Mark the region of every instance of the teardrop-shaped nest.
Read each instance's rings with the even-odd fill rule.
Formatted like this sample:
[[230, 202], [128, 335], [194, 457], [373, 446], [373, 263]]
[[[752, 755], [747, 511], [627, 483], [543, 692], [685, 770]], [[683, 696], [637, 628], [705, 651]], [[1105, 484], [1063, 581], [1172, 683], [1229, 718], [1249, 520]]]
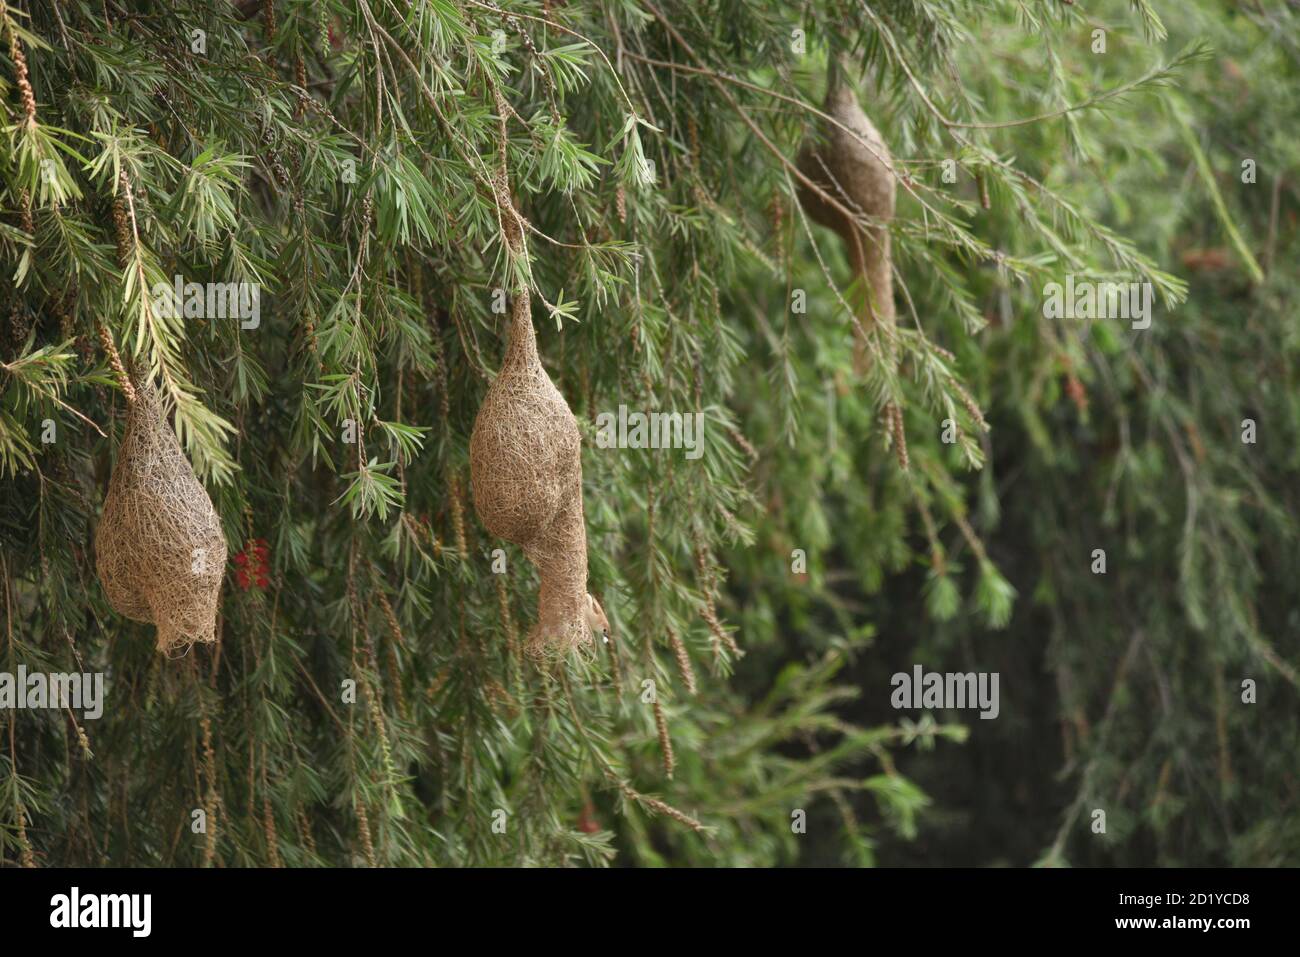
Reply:
[[[798, 157], [798, 169], [844, 207], [887, 223], [895, 214], [896, 178], [892, 156], [880, 133], [861, 107], [851, 89], [837, 82], [829, 89], [823, 111], [838, 122], [822, 120], [819, 126], [819, 142], [807, 145]], [[799, 188], [799, 199], [806, 212], [819, 224], [833, 229], [846, 239], [856, 227], [839, 211], [802, 183]]]
[[187, 650], [193, 642], [214, 642], [216, 618], [227, 558], [227, 546], [216, 511], [183, 452], [152, 385], [137, 386], [137, 400], [129, 407], [125, 431], [95, 537], [97, 572], [111, 607], [129, 619], [157, 625], [157, 649], [168, 655]]
[[580, 433], [572, 411], [539, 363], [515, 364], [506, 362], [490, 388], [476, 418], [470, 442], [471, 484], [476, 511], [489, 533], [524, 547], [534, 540], [554, 519], [569, 494], [574, 474], [580, 475]]
[[540, 569], [539, 621], [531, 634], [530, 646], [534, 651], [563, 650], [592, 639], [586, 619], [587, 555], [582, 496], [581, 435], [574, 415], [541, 364], [529, 313], [529, 298], [526, 290], [514, 298], [509, 346], [500, 371], [490, 387], [475, 420], [470, 443], [471, 485], [476, 512], [489, 533], [523, 547], [526, 556]]
[[[895, 214], [897, 180], [893, 158], [879, 131], [864, 112], [852, 91], [837, 80], [829, 89], [823, 112], [838, 122], [821, 121], [818, 141], [805, 146], [798, 159], [799, 171], [843, 207], [875, 224], [863, 227], [802, 182], [797, 193], [802, 207], [814, 221], [835, 231], [842, 239], [852, 266], [866, 284], [864, 318], [890, 326], [895, 322], [893, 291], [891, 238], [888, 226]], [[865, 361], [863, 334], [858, 334], [856, 366], [862, 371]]]

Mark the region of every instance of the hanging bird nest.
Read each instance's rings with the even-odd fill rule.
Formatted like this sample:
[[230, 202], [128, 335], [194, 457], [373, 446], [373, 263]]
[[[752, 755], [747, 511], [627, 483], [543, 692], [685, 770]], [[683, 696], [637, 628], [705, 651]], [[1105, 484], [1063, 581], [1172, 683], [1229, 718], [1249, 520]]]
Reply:
[[834, 67], [823, 111], [835, 121], [821, 120], [818, 143], [806, 145], [798, 159], [798, 170], [840, 205], [871, 224], [865, 227], [803, 183], [797, 192], [803, 209], [814, 221], [837, 232], [843, 242], [856, 275], [861, 278], [865, 303], [859, 321], [855, 352], [857, 371], [866, 369], [865, 333], [873, 322], [892, 326], [895, 320], [890, 233], [888, 227], [895, 214], [896, 174], [891, 154], [880, 133], [862, 109], [853, 92], [843, 83], [840, 69]]
[[156, 625], [158, 650], [169, 655], [185, 652], [195, 642], [213, 642], [221, 587], [227, 559], [227, 546], [216, 511], [179, 444], [153, 385], [136, 383], [128, 406], [127, 423], [95, 537], [97, 573], [112, 608], [127, 618]]
[[500, 371], [490, 387], [474, 423], [470, 446], [471, 485], [476, 512], [489, 533], [518, 545], [540, 573], [538, 620], [530, 634], [530, 649], [563, 651], [592, 640], [588, 625], [586, 532], [582, 496], [581, 437], [575, 417], [540, 362], [530, 314], [530, 295], [525, 287], [513, 299], [509, 344]]

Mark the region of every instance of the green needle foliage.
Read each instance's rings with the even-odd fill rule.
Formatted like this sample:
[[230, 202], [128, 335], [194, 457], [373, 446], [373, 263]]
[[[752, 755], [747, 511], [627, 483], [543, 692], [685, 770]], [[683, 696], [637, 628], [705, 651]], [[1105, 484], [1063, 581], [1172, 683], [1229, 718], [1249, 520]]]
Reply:
[[[1300, 859], [1297, 801], [1296, 483], [1295, 290], [1297, 60], [1295, 11], [1197, 1], [1165, 23], [1150, 4], [719, 0], [64, 0], [0, 3], [0, 615], [0, 671], [104, 672], [104, 717], [54, 709], [0, 711], [0, 863], [223, 866], [889, 863], [1294, 863]], [[505, 347], [504, 290], [529, 283], [542, 360], [581, 424], [591, 587], [611, 619], [611, 640], [562, 661], [534, 661], [522, 648], [536, 608], [537, 576], [520, 551], [478, 525], [469, 495], [469, 430]], [[232, 554], [215, 645], [170, 662], [153, 651], [152, 629], [114, 614], [95, 579], [93, 533], [125, 422], [108, 346], [160, 386], [182, 446], [216, 504]], [[798, 208], [796, 155], [818, 128], [829, 65], [844, 70], [898, 161], [897, 329], [868, 328], [869, 372], [853, 374], [854, 299], [845, 251]], [[1002, 717], [893, 712], [888, 677], [919, 662], [934, 670], [1001, 672]], [[1065, 278], [1151, 283], [1157, 302], [1153, 327], [1043, 318], [1043, 287]], [[596, 416], [620, 408], [705, 413], [703, 453], [598, 447]], [[183, 283], [247, 283], [259, 289], [259, 321], [156, 310], [157, 288]], [[525, 229], [526, 255], [510, 255], [493, 187], [502, 155]], [[1259, 423], [1258, 444], [1241, 443], [1241, 419]], [[1244, 678], [1258, 682], [1258, 704], [1239, 703]], [[1246, 157], [1259, 163], [1258, 183], [1239, 181]], [[1108, 833], [1090, 830], [1093, 809], [1108, 810]]]

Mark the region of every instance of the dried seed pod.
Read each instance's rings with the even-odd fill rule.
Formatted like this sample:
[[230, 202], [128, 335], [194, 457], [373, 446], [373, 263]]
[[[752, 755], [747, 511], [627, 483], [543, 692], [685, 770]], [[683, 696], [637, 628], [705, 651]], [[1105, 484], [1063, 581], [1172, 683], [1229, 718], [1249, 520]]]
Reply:
[[228, 550], [216, 511], [182, 451], [153, 385], [137, 383], [95, 538], [97, 572], [111, 606], [127, 618], [156, 625], [158, 650], [167, 654], [186, 650], [194, 641], [215, 642], [215, 624]]
[[592, 640], [588, 618], [586, 532], [582, 497], [581, 438], [575, 416], [541, 364], [530, 314], [530, 298], [526, 287], [514, 297], [509, 342], [502, 366], [487, 394], [474, 423], [470, 446], [471, 485], [476, 513], [490, 533], [520, 546], [540, 573], [538, 619], [528, 639], [532, 650], [565, 650]]
[[[893, 325], [895, 316], [892, 288], [891, 240], [888, 225], [895, 213], [896, 175], [893, 159], [883, 139], [837, 71], [831, 81], [822, 111], [836, 121], [821, 120], [818, 143], [806, 145], [798, 160], [798, 167], [805, 176], [845, 208], [873, 223], [865, 228], [802, 183], [799, 190], [799, 201], [812, 220], [835, 231], [842, 238], [856, 274], [863, 279], [867, 301], [859, 318], [865, 330], [871, 322]], [[859, 334], [855, 356], [857, 367], [861, 372], [865, 364], [865, 344]]]

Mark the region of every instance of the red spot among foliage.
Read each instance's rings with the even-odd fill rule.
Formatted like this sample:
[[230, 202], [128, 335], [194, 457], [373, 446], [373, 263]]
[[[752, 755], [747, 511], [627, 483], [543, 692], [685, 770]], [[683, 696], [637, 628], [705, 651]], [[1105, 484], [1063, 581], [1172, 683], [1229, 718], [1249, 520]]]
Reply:
[[269, 585], [269, 548], [265, 539], [259, 538], [254, 540], [233, 557], [236, 567], [235, 580], [241, 590], [247, 590], [255, 584], [258, 589], [265, 590]]

